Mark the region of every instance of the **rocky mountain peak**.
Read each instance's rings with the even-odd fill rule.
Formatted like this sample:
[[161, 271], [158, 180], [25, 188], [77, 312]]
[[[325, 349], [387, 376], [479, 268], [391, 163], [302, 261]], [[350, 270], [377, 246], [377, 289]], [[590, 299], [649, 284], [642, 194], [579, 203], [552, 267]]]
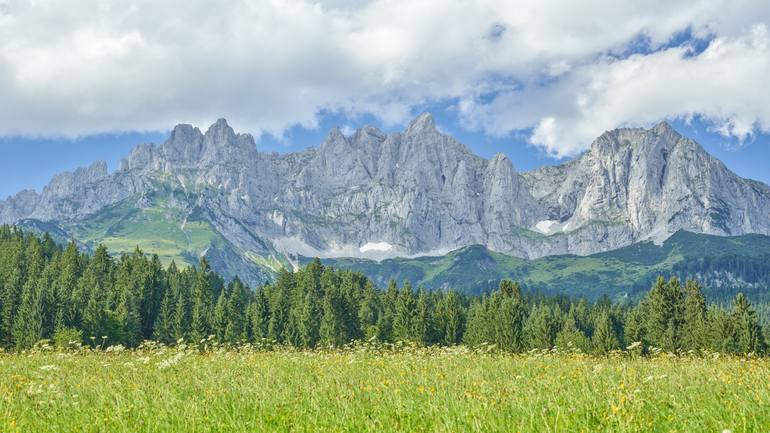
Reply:
[[235, 143], [236, 139], [236, 135], [232, 127], [230, 127], [225, 118], [221, 118], [209, 127], [204, 136], [204, 147], [215, 146], [221, 146]]
[[663, 121], [650, 128], [621, 128], [605, 132], [594, 141], [589, 150], [588, 155], [605, 158], [615, 154], [628, 152], [645, 154], [651, 152], [657, 152], [662, 149], [669, 150], [678, 145], [684, 138], [667, 121]]
[[106, 161], [98, 161], [85, 168], [79, 168], [72, 172], [67, 172], [56, 175], [44, 189], [43, 195], [64, 196], [72, 193], [79, 187], [90, 184], [108, 177], [109, 175]]
[[[364, 256], [381, 247], [391, 255], [435, 253], [478, 243], [493, 250], [529, 258], [558, 254], [586, 254], [618, 248], [643, 239], [662, 239], [679, 229], [718, 234], [770, 233], [770, 188], [734, 175], [695, 142], [680, 135], [665, 121], [651, 128], [620, 128], [600, 135], [586, 154], [565, 164], [517, 174], [510, 158], [501, 152], [487, 160], [476, 155], [452, 137], [438, 131], [430, 113], [423, 113], [411, 122], [405, 132], [386, 133], [367, 125], [348, 137], [335, 127], [320, 147], [286, 155], [258, 153], [251, 135], [237, 133], [221, 118], [204, 132], [190, 125], [177, 125], [163, 145], [139, 145], [133, 150], [120, 171], [110, 175], [104, 162], [55, 177], [42, 193], [23, 193], [0, 203], [0, 223], [32, 219], [54, 223], [75, 236], [85, 220], [99, 223], [102, 213], [154, 206], [201, 210], [195, 214], [223, 243], [205, 250], [209, 256], [216, 250], [229, 255], [215, 263], [231, 275], [251, 275], [257, 281], [255, 261], [244, 252], [260, 255], [302, 254], [309, 256]], [[174, 220], [178, 212], [166, 212], [164, 218], [176, 228], [185, 226], [188, 220]], [[188, 254], [204, 254], [203, 250], [189, 250]]]
[[409, 125], [406, 131], [406, 135], [416, 135], [428, 133], [437, 132], [435, 122], [431, 113], [427, 112], [424, 112], [414, 119]]
[[660, 135], [667, 134], [673, 134], [680, 135], [672, 126], [668, 121], [664, 120], [655, 125], [652, 129], [655, 133]]
[[334, 126], [330, 131], [322, 145], [323, 146], [340, 143], [347, 143], [347, 139], [338, 126]]
[[173, 129], [167, 141], [172, 143], [187, 144], [194, 143], [202, 139], [203, 135], [199, 129], [189, 124], [178, 124]]
[[[175, 126], [167, 140], [161, 147], [165, 159], [173, 163], [190, 162], [197, 160], [200, 156], [203, 139], [203, 134], [199, 129], [188, 124], [180, 124]], [[135, 165], [130, 164], [131, 168]]]
[[492, 158], [490, 161], [490, 165], [496, 165], [502, 163], [504, 163], [509, 158], [505, 154], [501, 152], [497, 152]]

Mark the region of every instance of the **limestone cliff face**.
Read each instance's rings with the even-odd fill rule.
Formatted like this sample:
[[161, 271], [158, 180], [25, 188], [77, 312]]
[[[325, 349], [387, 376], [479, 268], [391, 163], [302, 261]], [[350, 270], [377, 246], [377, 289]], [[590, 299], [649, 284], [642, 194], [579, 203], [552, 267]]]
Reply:
[[[753, 233], [770, 234], [770, 187], [738, 177], [693, 141], [681, 136], [665, 122], [651, 129], [619, 129], [602, 134], [585, 154], [569, 163], [518, 174], [511, 160], [500, 153], [488, 161], [471, 153], [467, 147], [437, 130], [430, 114], [422, 114], [402, 132], [386, 134], [374, 127], [363, 127], [348, 137], [335, 128], [319, 147], [286, 155], [259, 153], [250, 134], [236, 134], [222, 118], [204, 133], [188, 124], [175, 127], [165, 144], [137, 146], [111, 175], [104, 162], [56, 176], [41, 194], [26, 190], [0, 203], [0, 224], [28, 219], [61, 223], [86, 220], [109, 206], [127, 202], [136, 207], [148, 206], [146, 196], [163, 194], [167, 206], [203, 217], [242, 256], [277, 252], [285, 254], [382, 257], [442, 252], [477, 243], [494, 250], [528, 258], [564, 253], [587, 254], [618, 248], [643, 239], [663, 240], [680, 229], [722, 235]], [[234, 257], [220, 245], [216, 245], [217, 257]]]
[[770, 229], [770, 189], [765, 185], [738, 177], [695, 142], [680, 135], [665, 122], [651, 129], [621, 129], [605, 133], [594, 142], [589, 151], [575, 161], [562, 166], [545, 168], [526, 175], [531, 191], [546, 211], [549, 219], [557, 220], [574, 228], [582, 227], [594, 221], [604, 221], [630, 228], [634, 239], [649, 238], [661, 241], [680, 229], [719, 235], [738, 235], [748, 233], [767, 234]]

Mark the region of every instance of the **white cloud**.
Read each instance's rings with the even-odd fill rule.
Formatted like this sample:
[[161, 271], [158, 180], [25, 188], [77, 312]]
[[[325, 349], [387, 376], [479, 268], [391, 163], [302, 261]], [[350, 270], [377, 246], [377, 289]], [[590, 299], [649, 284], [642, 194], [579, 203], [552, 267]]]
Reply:
[[638, 54], [621, 60], [607, 59], [584, 65], [556, 83], [545, 86], [534, 86], [518, 91], [503, 92], [488, 104], [466, 103], [462, 108], [469, 122], [498, 135], [520, 128], [534, 127], [530, 141], [557, 156], [570, 155], [586, 148], [591, 141], [605, 130], [624, 125], [648, 125], [665, 118], [690, 118], [697, 115], [712, 122], [716, 131], [743, 140], [756, 131], [770, 131], [770, 93], [763, 84], [770, 75], [770, 37], [766, 25], [760, 24], [748, 30], [746, 34], [735, 38], [720, 37], [713, 40], [707, 48], [697, 56], [688, 55], [688, 47], [675, 47], [646, 55]]
[[[317, 126], [319, 112], [371, 113], [387, 123], [404, 123], [417, 107], [427, 103], [456, 101], [463, 125], [501, 135], [532, 128], [531, 141], [560, 156], [584, 149], [597, 132], [620, 125], [651, 122], [663, 117], [701, 114], [713, 120], [722, 133], [745, 137], [757, 128], [768, 129], [768, 93], [761, 87], [768, 74], [767, 26], [770, 10], [763, 2], [744, 0], [649, 0], [636, 2], [547, 0], [372, 0], [368, 1], [210, 0], [121, 2], [117, 0], [0, 0], [0, 134], [75, 135], [124, 130], [163, 130], [180, 121], [204, 125], [224, 115], [240, 130], [279, 134], [290, 125]], [[654, 49], [688, 27], [696, 35], [715, 35], [715, 41], [701, 56], [685, 58], [681, 46], [619, 60], [607, 56], [624, 50], [629, 42], [645, 34]]]

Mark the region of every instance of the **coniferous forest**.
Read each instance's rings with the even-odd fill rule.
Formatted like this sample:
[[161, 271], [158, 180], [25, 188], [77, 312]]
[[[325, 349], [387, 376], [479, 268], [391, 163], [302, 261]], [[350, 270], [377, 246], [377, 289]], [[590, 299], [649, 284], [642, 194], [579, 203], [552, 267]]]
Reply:
[[237, 279], [227, 282], [211, 271], [204, 258], [197, 267], [180, 269], [173, 263], [165, 269], [157, 256], [148, 256], [139, 251], [112, 258], [102, 245], [91, 256], [80, 251], [74, 243], [61, 247], [47, 235], [39, 236], [6, 226], [0, 229], [0, 342], [7, 349], [26, 349], [47, 338], [62, 346], [73, 342], [102, 347], [114, 345], [133, 347], [148, 339], [172, 345], [180, 340], [196, 343], [204, 340], [227, 344], [285, 345], [299, 348], [338, 347], [359, 339], [386, 342], [408, 342], [419, 345], [488, 345], [511, 353], [554, 348], [600, 354], [630, 347], [640, 351], [656, 348], [668, 352], [765, 353], [767, 343], [754, 308], [744, 294], [738, 294], [728, 306], [709, 305], [698, 282], [658, 279], [641, 302], [631, 306], [615, 305], [606, 298], [597, 302], [524, 293], [517, 283], [504, 279], [493, 293], [473, 298], [453, 291], [428, 291], [412, 287], [409, 281], [378, 288], [362, 274], [323, 266], [317, 259], [298, 272], [281, 271], [275, 283], [250, 289]]

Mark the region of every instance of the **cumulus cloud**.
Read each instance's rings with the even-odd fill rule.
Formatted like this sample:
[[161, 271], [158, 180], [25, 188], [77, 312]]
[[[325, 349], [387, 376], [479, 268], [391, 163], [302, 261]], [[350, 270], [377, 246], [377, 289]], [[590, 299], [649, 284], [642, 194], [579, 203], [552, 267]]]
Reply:
[[726, 136], [743, 140], [756, 131], [770, 131], [770, 95], [763, 83], [770, 74], [770, 36], [764, 23], [752, 27], [740, 38], [717, 37], [699, 54], [693, 55], [690, 46], [679, 46], [647, 54], [638, 54], [622, 59], [605, 58], [580, 67], [556, 83], [500, 93], [490, 103], [476, 104], [469, 101], [460, 108], [470, 124], [499, 135], [521, 128], [534, 128], [529, 142], [544, 147], [551, 155], [564, 156], [579, 152], [606, 129], [629, 125], [648, 125], [666, 118], [690, 118], [698, 116], [711, 122], [715, 130]]
[[[279, 135], [290, 126], [316, 127], [321, 113], [372, 114], [386, 123], [404, 123], [421, 105], [454, 104], [463, 126], [503, 136], [522, 130], [531, 131], [531, 142], [556, 155], [569, 155], [584, 149], [598, 132], [621, 125], [651, 122], [664, 117], [702, 115], [713, 120], [716, 130], [743, 138], [757, 129], [769, 129], [768, 96], [761, 83], [768, 75], [768, 27], [770, 8], [749, 0], [648, 0], [635, 2], [547, 0], [375, 0], [363, 1], [237, 0], [137, 1], [129, 3], [113, 0], [0, 0], [0, 134], [75, 135], [112, 131], [163, 130], [178, 122], [205, 124], [225, 115], [238, 129]], [[686, 29], [696, 37], [712, 38], [706, 51], [689, 56], [687, 46], [670, 46], [671, 39]], [[645, 40], [645, 53], [627, 56], [629, 43]]]

